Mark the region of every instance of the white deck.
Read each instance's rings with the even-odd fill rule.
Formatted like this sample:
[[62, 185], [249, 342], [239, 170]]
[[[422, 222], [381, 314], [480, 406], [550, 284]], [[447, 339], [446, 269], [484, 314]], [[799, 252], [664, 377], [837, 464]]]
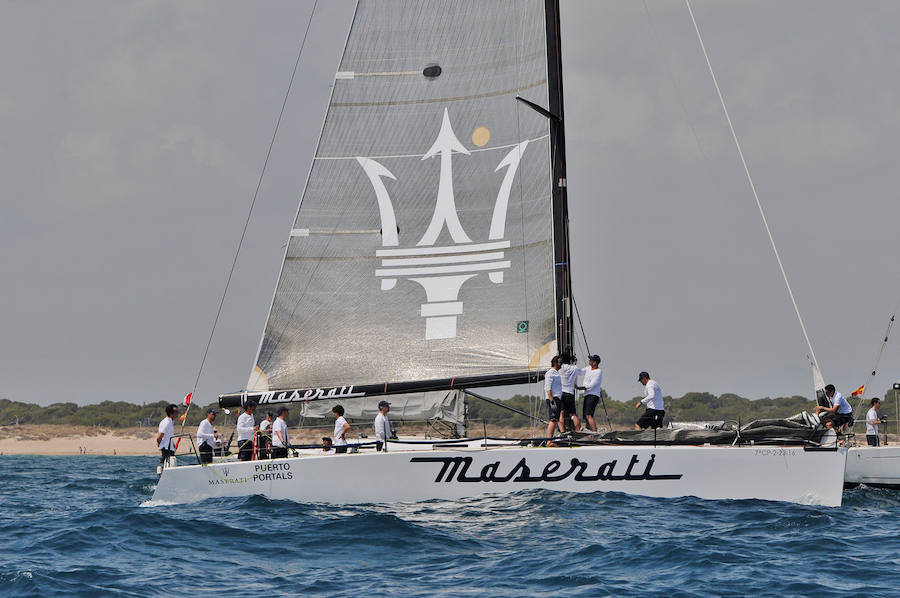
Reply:
[[362, 452], [357, 454], [327, 455], [306, 454], [293, 458], [249, 462], [227, 461], [206, 466], [186, 465], [164, 469], [152, 500], [181, 503], [216, 497], [259, 495], [302, 502], [351, 503], [413, 502], [434, 499], [456, 500], [486, 494], [506, 493], [529, 489], [543, 489], [576, 492], [610, 491], [657, 497], [695, 496], [708, 499], [758, 499], [830, 506], [841, 505], [847, 450], [807, 451], [800, 447], [642, 446], [585, 446], [566, 448], [536, 448], [513, 446], [490, 448], [446, 448], [419, 445], [418, 450], [392, 450], [386, 453]]

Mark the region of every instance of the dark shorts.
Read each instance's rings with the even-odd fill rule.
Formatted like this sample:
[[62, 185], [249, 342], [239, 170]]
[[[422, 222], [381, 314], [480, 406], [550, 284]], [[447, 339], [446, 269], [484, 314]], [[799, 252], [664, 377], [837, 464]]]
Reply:
[[203, 441], [199, 448], [199, 455], [201, 463], [211, 463], [213, 459], [213, 448]]
[[336, 454], [342, 454], [347, 453], [348, 449], [348, 445], [335, 445], [334, 448]]
[[879, 442], [879, 437], [876, 435], [867, 434], [866, 437], [868, 445], [869, 446], [877, 447], [880, 443]]
[[648, 407], [636, 422], [641, 429], [645, 429], [649, 428], [653, 429], [662, 427], [665, 411], [661, 410], [649, 409]]
[[833, 428], [839, 428], [845, 424], [853, 424], [853, 414], [852, 413], [841, 414], [837, 413], [831, 414], [826, 413], [822, 419], [822, 423], [824, 424], [831, 420]]
[[175, 455], [175, 453], [173, 450], [162, 448], [164, 449], [160, 449], [161, 454], [160, 461], [161, 464], [165, 462], [168, 458]]
[[600, 397], [596, 395], [585, 395], [583, 405], [583, 418], [593, 417], [596, 407], [599, 402]]
[[575, 395], [571, 393], [563, 392], [561, 396], [562, 407], [562, 411], [569, 415], [569, 416], [576, 415], [577, 411], [575, 399]]
[[555, 397], [552, 401], [549, 399], [546, 400], [548, 409], [548, 420], [551, 422], [558, 422], [562, 406], [560, 398]]
[[287, 447], [282, 447], [272, 446], [270, 452], [272, 458], [285, 458], [288, 456]]
[[253, 445], [254, 443], [252, 438], [244, 440], [238, 440], [239, 453], [238, 458], [242, 461], [248, 461], [252, 460], [253, 452]]

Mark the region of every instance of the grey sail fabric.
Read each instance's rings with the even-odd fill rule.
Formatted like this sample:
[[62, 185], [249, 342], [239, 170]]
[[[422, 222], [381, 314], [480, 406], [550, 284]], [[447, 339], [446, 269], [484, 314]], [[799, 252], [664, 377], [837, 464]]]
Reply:
[[[389, 398], [391, 407], [388, 417], [393, 424], [437, 420], [445, 423], [440, 430], [461, 436], [465, 434], [466, 413], [465, 408], [465, 398], [460, 391], [441, 391], [396, 395]], [[379, 410], [376, 402], [369, 398], [361, 397], [340, 400], [339, 404], [345, 408], [345, 416], [352, 424], [357, 433], [365, 433], [373, 437], [371, 427]], [[338, 401], [311, 401], [298, 404], [303, 420], [323, 419], [327, 424], [334, 420], [330, 412]]]
[[247, 387], [249, 391], [420, 380], [471, 375], [518, 372], [546, 366], [547, 357], [556, 351], [549, 120], [514, 99], [517, 94], [541, 106], [547, 106], [547, 53], [544, 0], [360, 0], [349, 34], [310, 175], [290, 234], [284, 262], [256, 362]]

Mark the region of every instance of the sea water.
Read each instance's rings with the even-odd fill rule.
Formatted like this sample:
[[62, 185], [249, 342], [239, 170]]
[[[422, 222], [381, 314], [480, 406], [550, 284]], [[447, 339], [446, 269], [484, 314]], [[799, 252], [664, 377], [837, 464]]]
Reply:
[[435, 501], [414, 504], [341, 506], [274, 501], [259, 497], [208, 500], [189, 505], [151, 505], [157, 459], [150, 457], [64, 457], [0, 456], [0, 595], [5, 596], [375, 596], [417, 597], [628, 596], [900, 596], [900, 492], [862, 487], [845, 493], [842, 509], [748, 500], [655, 499], [610, 493], [578, 494], [534, 491], [455, 502]]

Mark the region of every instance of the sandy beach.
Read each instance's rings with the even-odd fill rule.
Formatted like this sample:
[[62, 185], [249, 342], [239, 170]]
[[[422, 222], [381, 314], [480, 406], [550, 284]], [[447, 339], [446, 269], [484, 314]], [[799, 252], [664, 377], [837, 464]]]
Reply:
[[[41, 455], [76, 455], [83, 454], [112, 456], [159, 455], [155, 444], [156, 428], [112, 428], [62, 425], [24, 425], [0, 427], [0, 455], [36, 454]], [[331, 426], [291, 430], [292, 441], [299, 443], [318, 443], [322, 436], [331, 436]], [[488, 435], [504, 437], [528, 437], [528, 430], [487, 426]], [[397, 426], [400, 435], [423, 434], [423, 426], [409, 426], [405, 429]], [[471, 430], [472, 435], [480, 435], [480, 428]]]
[[27, 454], [52, 455], [121, 455], [126, 456], [159, 454], [154, 443], [156, 431], [147, 427], [114, 429], [95, 427], [59, 425], [20, 425], [0, 427], [0, 455]]

